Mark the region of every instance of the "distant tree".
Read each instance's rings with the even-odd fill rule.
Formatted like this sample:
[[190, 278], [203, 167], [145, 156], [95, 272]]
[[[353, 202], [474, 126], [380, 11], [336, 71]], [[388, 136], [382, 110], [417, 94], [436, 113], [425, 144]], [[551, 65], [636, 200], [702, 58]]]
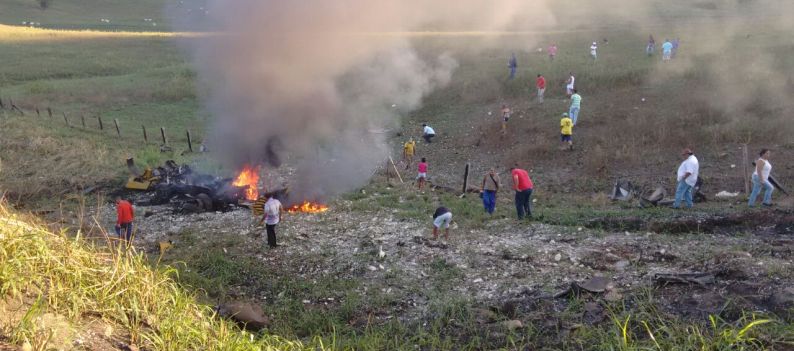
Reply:
[[50, 5], [52, 0], [38, 0], [39, 5], [42, 10], [46, 10]]

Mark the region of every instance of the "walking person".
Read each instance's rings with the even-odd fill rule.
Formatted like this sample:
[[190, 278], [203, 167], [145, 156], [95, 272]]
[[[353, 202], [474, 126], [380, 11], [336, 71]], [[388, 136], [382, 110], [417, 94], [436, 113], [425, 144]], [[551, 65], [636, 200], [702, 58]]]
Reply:
[[508, 62], [509, 72], [509, 79], [514, 79], [517, 69], [517, 60], [515, 55], [514, 52]]
[[426, 161], [426, 158], [423, 157], [417, 167], [418, 173], [417, 178], [416, 178], [418, 190], [422, 191], [427, 178], [427, 175], [428, 165]]
[[652, 56], [654, 54], [655, 48], [655, 40], [652, 35], [649, 35], [649, 39], [646, 48], [646, 53], [648, 56]]
[[594, 63], [597, 59], [597, 48], [598, 50], [597, 42], [594, 41], [591, 46], [590, 49], [590, 54], [593, 61]]
[[438, 239], [438, 234], [439, 228], [444, 228], [444, 239], [449, 241], [449, 229], [452, 218], [452, 212], [444, 206], [440, 206], [434, 211], [433, 218], [433, 239], [436, 240]]
[[569, 77], [566, 81], [566, 93], [569, 98], [574, 92], [575, 88], [575, 78], [574, 74], [570, 71], [569, 76]]
[[693, 195], [694, 187], [696, 186], [699, 174], [699, 163], [692, 150], [687, 148], [682, 151], [682, 156], [684, 160], [680, 165], [677, 172], [677, 185], [673, 207], [674, 208], [680, 208], [682, 200], [686, 202], [686, 207], [689, 208], [693, 207]]
[[750, 208], [754, 207], [756, 200], [763, 187], [764, 193], [762, 203], [763, 206], [772, 206], [771, 198], [774, 188], [769, 179], [770, 174], [772, 169], [772, 165], [769, 161], [770, 154], [770, 150], [763, 148], [759, 154], [759, 158], [755, 162], [755, 168], [752, 177], [753, 188], [749, 198], [748, 205]]
[[578, 116], [580, 111], [580, 107], [582, 98], [578, 93], [576, 89], [573, 89], [573, 94], [570, 96], [571, 104], [569, 108], [569, 112], [568, 112], [574, 126], [575, 126], [578, 120]]
[[427, 143], [431, 143], [432, 142], [432, 138], [435, 137], [435, 133], [433, 128], [432, 128], [426, 124], [422, 124], [423, 130], [423, 138]]
[[547, 51], [549, 57], [551, 62], [552, 61], [553, 63], [555, 56], [556, 58], [557, 51], [557, 47], [555, 43], [552, 43], [549, 47]]
[[128, 244], [132, 242], [134, 211], [132, 204], [128, 201], [118, 196], [115, 199], [117, 214], [117, 221], [114, 228], [116, 235], [119, 240], [123, 240]]
[[533, 184], [526, 170], [519, 168], [517, 162], [511, 169], [512, 183], [515, 194], [515, 205], [516, 207], [518, 220], [522, 220], [526, 214], [528, 219], [532, 217], [531, 208], [531, 197], [533, 190]]
[[415, 152], [416, 142], [412, 137], [404, 144], [403, 153], [403, 161], [405, 164], [405, 169], [409, 169], [412, 164]]
[[670, 39], [665, 39], [665, 41], [662, 45], [663, 57], [663, 61], [669, 61], [671, 58], [672, 54], [673, 44], [668, 40]]
[[545, 90], [546, 86], [546, 81], [542, 74], [538, 74], [537, 77], [536, 81], [537, 97], [539, 103], [543, 103]]
[[568, 150], [573, 150], [572, 140], [572, 136], [573, 122], [569, 117], [568, 113], [563, 113], [560, 124], [561, 130], [561, 134], [562, 150], [566, 149], [566, 142]]
[[496, 200], [496, 196], [498, 192], [500, 185], [500, 181], [499, 177], [494, 168], [490, 168], [488, 173], [484, 177], [482, 182], [481, 191], [481, 195], [485, 211], [492, 215], [495, 210]]
[[264, 221], [266, 229], [268, 246], [271, 248], [275, 248], [279, 246], [276, 241], [276, 232], [275, 230], [281, 219], [281, 215], [283, 208], [282, 204], [275, 196], [271, 196], [264, 204], [264, 213], [258, 224], [261, 225]]
[[503, 104], [502, 107], [501, 111], [502, 117], [502, 133], [504, 136], [507, 132], [507, 124], [510, 118], [511, 114], [511, 109], [505, 104]]

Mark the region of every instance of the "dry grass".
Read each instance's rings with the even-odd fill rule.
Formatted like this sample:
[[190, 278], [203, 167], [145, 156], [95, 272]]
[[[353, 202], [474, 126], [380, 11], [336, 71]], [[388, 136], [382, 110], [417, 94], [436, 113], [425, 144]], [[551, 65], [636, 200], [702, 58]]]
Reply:
[[188, 37], [199, 37], [206, 34], [198, 33], [176, 32], [149, 32], [141, 31], [137, 32], [127, 31], [108, 31], [86, 30], [72, 30], [50, 29], [35, 28], [16, 26], [0, 25], [0, 41], [17, 42], [46, 41], [76, 40], [97, 39], [120, 39], [143, 38], [165, 38]]
[[[0, 203], [0, 301], [15, 301], [21, 317], [16, 323], [0, 325], [0, 339], [6, 339], [18, 344], [26, 343], [41, 350], [61, 346], [68, 340], [61, 340], [60, 346], [53, 343], [53, 332], [37, 323], [46, 314], [78, 324], [88, 316], [99, 317], [108, 324], [123, 328], [128, 333], [129, 343], [156, 350], [300, 350], [308, 348], [303, 343], [265, 334], [256, 337], [241, 331], [229, 322], [219, 319], [209, 307], [197, 303], [193, 295], [182, 290], [171, 278], [177, 271], [167, 267], [151, 268], [145, 256], [119, 246], [110, 250], [100, 248], [84, 240], [79, 231], [73, 239], [64, 232], [51, 232], [32, 218], [10, 212]], [[322, 349], [322, 343], [317, 343], [312, 349]]]

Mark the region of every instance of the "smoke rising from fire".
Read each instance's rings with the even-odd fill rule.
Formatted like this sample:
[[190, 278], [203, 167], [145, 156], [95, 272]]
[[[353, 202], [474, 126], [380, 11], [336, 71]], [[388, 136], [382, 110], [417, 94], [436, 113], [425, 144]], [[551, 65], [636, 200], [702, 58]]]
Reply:
[[415, 52], [407, 38], [383, 33], [415, 30], [430, 25], [491, 30], [503, 29], [514, 21], [517, 13], [534, 14], [524, 18], [547, 22], [549, 18], [542, 6], [522, 0], [476, 1], [368, 0], [317, 1], [209, 0], [205, 6], [210, 21], [219, 34], [196, 40], [191, 44], [201, 81], [207, 90], [207, 107], [215, 118], [211, 133], [210, 147], [234, 168], [246, 163], [261, 163], [275, 168], [286, 162], [298, 169], [290, 187], [304, 198], [322, 197], [349, 190], [364, 183], [388, 155], [386, 132], [397, 127], [398, 115], [420, 107], [423, 97], [448, 83], [457, 65], [456, 60], [445, 53], [433, 58], [422, 58]]
[[[730, 122], [746, 119], [743, 112], [757, 104], [778, 107], [792, 91], [792, 66], [780, 62], [780, 54], [759, 51], [736, 54], [735, 44], [753, 40], [745, 37], [745, 29], [761, 25], [777, 30], [791, 30], [794, 26], [783, 14], [794, 11], [794, 3], [779, 0], [693, 1], [654, 1], [588, 0], [571, 2], [544, 0], [455, 0], [314, 1], [208, 0], [203, 5], [208, 15], [200, 19], [218, 34], [190, 42], [206, 99], [206, 106], [216, 120], [211, 128], [210, 148], [232, 167], [255, 162], [278, 168], [283, 162], [297, 168], [290, 187], [308, 199], [343, 192], [363, 184], [388, 155], [387, 131], [396, 129], [400, 116], [420, 107], [424, 97], [448, 83], [459, 64], [451, 54], [419, 55], [413, 47], [410, 38], [388, 33], [426, 30], [479, 31], [515, 30], [555, 33], [570, 31], [583, 38], [581, 48], [561, 47], [562, 52], [580, 51], [585, 55], [590, 41], [617, 33], [621, 40], [633, 40], [627, 31], [636, 36], [638, 53], [642, 52], [647, 34], [654, 34], [658, 45], [666, 38], [682, 37], [681, 55], [674, 64], [655, 68], [648, 81], [676, 79], [694, 75], [703, 80], [698, 86], [703, 104], [725, 113]], [[506, 52], [545, 47], [551, 40], [540, 34], [501, 41], [511, 42]], [[188, 20], [180, 29], [189, 30], [200, 27]], [[644, 59], [633, 56], [626, 60]]]

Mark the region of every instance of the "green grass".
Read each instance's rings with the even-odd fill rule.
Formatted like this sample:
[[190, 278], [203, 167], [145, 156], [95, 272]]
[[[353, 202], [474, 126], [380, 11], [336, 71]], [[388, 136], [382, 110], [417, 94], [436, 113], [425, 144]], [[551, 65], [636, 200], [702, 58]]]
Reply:
[[[163, 19], [165, 3], [163, 0], [138, 0], [134, 1], [114, 0], [50, 0], [50, 5], [46, 10], [42, 10], [37, 0], [7, 0], [0, 3], [0, 23], [4, 24], [21, 25], [22, 21], [40, 22], [43, 27], [52, 28], [88, 28], [106, 30], [164, 30], [167, 26]], [[153, 19], [159, 26], [154, 26], [149, 22], [144, 22], [145, 18]], [[111, 23], [100, 22], [101, 18], [110, 19]]]

